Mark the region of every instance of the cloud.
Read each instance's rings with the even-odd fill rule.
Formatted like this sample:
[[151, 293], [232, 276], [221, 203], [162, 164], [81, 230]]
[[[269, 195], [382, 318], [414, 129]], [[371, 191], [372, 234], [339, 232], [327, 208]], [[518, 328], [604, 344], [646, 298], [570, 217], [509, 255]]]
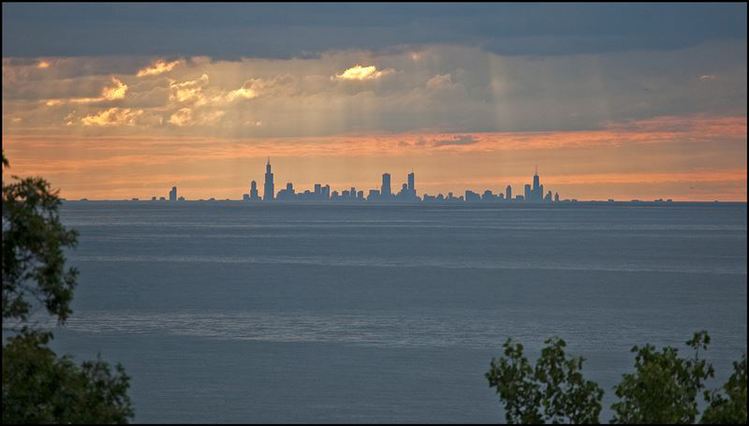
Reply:
[[136, 75], [138, 77], [143, 77], [159, 75], [170, 71], [183, 61], [177, 60], [170, 62], [166, 62], [161, 59], [158, 60], [154, 61], [151, 65], [139, 70]]
[[114, 77], [112, 79], [113, 87], [105, 87], [102, 91], [102, 96], [103, 100], [115, 100], [124, 99], [126, 93], [128, 89], [128, 86], [118, 79]]
[[392, 68], [381, 70], [377, 70], [376, 66], [373, 65], [369, 66], [362, 66], [358, 64], [340, 73], [330, 78], [332, 79], [339, 80], [352, 80], [356, 81], [369, 80], [375, 80], [381, 78], [394, 72]]
[[95, 126], [110, 127], [127, 125], [130, 126], [134, 125], [136, 119], [143, 114], [143, 110], [135, 110], [128, 108], [120, 108], [114, 107], [82, 118], [81, 123], [85, 126]]
[[439, 139], [432, 141], [433, 146], [437, 147], [442, 146], [452, 145], [456, 145], [460, 146], [473, 144], [478, 142], [478, 139], [471, 135], [457, 135], [447, 139]]
[[45, 69], [49, 68], [51, 64], [48, 62], [44, 60], [40, 60], [37, 64], [36, 67], [40, 69]]
[[699, 80], [704, 81], [709, 81], [716, 80], [716, 75], [712, 74], [705, 74], [699, 76]]
[[262, 95], [270, 94], [279, 90], [289, 88], [293, 82], [293, 78], [288, 75], [284, 75], [280, 76], [274, 77], [272, 79], [254, 78], [249, 79], [238, 89], [231, 91], [226, 94], [225, 99], [230, 102], [232, 101], [244, 99], [253, 99]]
[[205, 98], [203, 95], [203, 87], [207, 85], [209, 81], [208, 74], [203, 73], [199, 79], [183, 81], [179, 82], [175, 80], [170, 80], [169, 86], [171, 91], [170, 96], [170, 100], [180, 102], [205, 102]]
[[229, 101], [233, 101], [239, 99], [252, 99], [258, 96], [258, 87], [257, 80], [251, 79], [244, 83], [243, 86], [238, 89], [229, 92], [225, 98]]
[[224, 111], [217, 111], [205, 112], [201, 114], [196, 114], [189, 108], [181, 108], [170, 116], [169, 123], [179, 127], [193, 126], [198, 125], [210, 125], [214, 124], [224, 115]]
[[427, 88], [433, 90], [437, 90], [449, 88], [454, 85], [451, 74], [439, 74], [434, 76], [428, 80], [426, 84]]
[[107, 101], [123, 100], [128, 89], [128, 86], [120, 80], [114, 77], [111, 79], [113, 86], [106, 86], [102, 88], [100, 97], [82, 97], [63, 99], [46, 99], [42, 101], [46, 107], [54, 107], [66, 104], [86, 104], [97, 103]]
[[[746, 4], [356, 4], [305, 4], [285, 5], [263, 4], [188, 4], [177, 6], [169, 4], [48, 4], [41, 8], [33, 4], [11, 3], [4, 6], [2, 16], [3, 52], [4, 56], [108, 56], [112, 55], [187, 56], [206, 55], [219, 58], [261, 57], [274, 58], [313, 57], [331, 50], [385, 50], [399, 46], [416, 46], [431, 43], [481, 47], [488, 51], [505, 55], [551, 55], [643, 50], [673, 50], [693, 46], [709, 40], [746, 39]], [[128, 28], [127, 36], [123, 38], [121, 28]], [[205, 29], [210, 29], [211, 37], [205, 37]]]
[[190, 108], [181, 108], [170, 116], [169, 123], [180, 127], [189, 125], [192, 120], [192, 112]]
[[[384, 54], [369, 52], [328, 52], [323, 58], [280, 60], [250, 59], [231, 61], [189, 58], [183, 59], [189, 66], [178, 67], [163, 77], [136, 79], [133, 64], [151, 63], [141, 57], [127, 61], [111, 58], [116, 67], [106, 67], [102, 58], [39, 58], [3, 61], [3, 107], [25, 120], [14, 127], [28, 131], [73, 131], [63, 125], [62, 118], [74, 108], [79, 108], [78, 118], [112, 107], [143, 109], [144, 114], [128, 132], [135, 134], [197, 134], [216, 137], [296, 137], [372, 133], [434, 132], [457, 135], [490, 132], [532, 132], [603, 129], [609, 121], [622, 123], [654, 117], [705, 114], [712, 117], [746, 115], [746, 42], [711, 44], [676, 52], [631, 52], [591, 56], [533, 58], [498, 56], [475, 48], [435, 45], [419, 49], [423, 59], [415, 62], [411, 57], [412, 49]], [[192, 121], [215, 110], [225, 111], [215, 128], [168, 125], [169, 116], [182, 108], [190, 108], [196, 115]], [[385, 69], [394, 69], [394, 75], [374, 80], [337, 80], [334, 75], [372, 78]], [[86, 70], [95, 65], [96, 72], [71, 78], [69, 73], [60, 75], [62, 69]], [[35, 65], [41, 59], [51, 61], [53, 69], [40, 72]], [[717, 75], [717, 80], [702, 82], [699, 75]], [[263, 122], [263, 126], [246, 126], [247, 119]], [[122, 67], [126, 72], [102, 72]], [[121, 130], [103, 127], [99, 133]], [[147, 122], [152, 117], [162, 117], [163, 124], [155, 120]]]

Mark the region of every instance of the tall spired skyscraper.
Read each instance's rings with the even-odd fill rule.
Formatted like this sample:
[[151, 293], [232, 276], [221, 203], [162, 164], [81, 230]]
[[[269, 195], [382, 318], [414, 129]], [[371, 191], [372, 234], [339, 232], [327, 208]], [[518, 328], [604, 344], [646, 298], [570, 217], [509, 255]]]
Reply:
[[533, 179], [533, 186], [532, 191], [534, 200], [541, 200], [543, 196], [543, 189], [540, 185], [539, 174], [538, 176], [537, 165], [536, 167]]
[[264, 187], [264, 193], [263, 200], [269, 201], [274, 199], [274, 187], [273, 174], [271, 171], [271, 167], [269, 157], [266, 166], [265, 180]]

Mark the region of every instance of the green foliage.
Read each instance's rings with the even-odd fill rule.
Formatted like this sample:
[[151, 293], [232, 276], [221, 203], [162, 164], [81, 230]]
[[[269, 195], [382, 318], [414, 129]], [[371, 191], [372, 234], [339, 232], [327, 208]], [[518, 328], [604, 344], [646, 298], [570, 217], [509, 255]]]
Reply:
[[745, 353], [740, 362], [733, 362], [734, 372], [723, 387], [723, 394], [716, 390], [705, 393], [705, 398], [709, 405], [705, 410], [700, 423], [709, 424], [747, 424], [747, 358]]
[[503, 346], [505, 356], [498, 359], [492, 359], [490, 370], [486, 374], [490, 387], [496, 387], [496, 391], [503, 402], [506, 415], [507, 422], [511, 424], [529, 424], [542, 422], [542, 417], [540, 413], [541, 399], [540, 385], [533, 380], [533, 368], [523, 354], [523, 346], [508, 339]]
[[[58, 208], [61, 203], [56, 192], [51, 191], [49, 183], [38, 177], [22, 179], [2, 187], [2, 306], [3, 320], [26, 320], [32, 305], [29, 299], [38, 301], [62, 323], [71, 312], [70, 307], [77, 275], [75, 268], [65, 269], [64, 247], [75, 247], [77, 232], [65, 228], [59, 221]], [[7, 167], [7, 160], [3, 153], [3, 163]]]
[[622, 382], [613, 389], [620, 401], [612, 405], [615, 415], [611, 423], [694, 423], [698, 413], [697, 396], [704, 387], [704, 382], [715, 374], [712, 366], [703, 359], [699, 359], [699, 349], [706, 349], [710, 341], [709, 335], [703, 330], [686, 343], [696, 351], [693, 359], [685, 359], [678, 356], [678, 350], [667, 346], [659, 352], [650, 344], [641, 348], [636, 346], [631, 351], [637, 353], [635, 360], [635, 373], [624, 374]]
[[[504, 345], [504, 357], [493, 359], [487, 377], [490, 387], [495, 387], [505, 408], [507, 423], [598, 423], [603, 392], [594, 382], [584, 380], [581, 372], [583, 358], [567, 358], [564, 352], [565, 341], [554, 338], [548, 340], [534, 369], [523, 355], [523, 346], [508, 339]], [[619, 400], [611, 406], [615, 414], [610, 423], [669, 423], [694, 424], [699, 414], [697, 397], [705, 386], [705, 381], [715, 375], [712, 365], [700, 357], [700, 351], [706, 351], [711, 339], [706, 331], [699, 331], [686, 344], [694, 350], [693, 358], [680, 358], [677, 348], [665, 347], [659, 353], [653, 345], [635, 346], [635, 372], [623, 375], [623, 381], [613, 388]], [[740, 361], [734, 363], [734, 372], [721, 390], [705, 391], [704, 398], [708, 404], [700, 420], [701, 423], [735, 424], [747, 424], [747, 376], [746, 353]]]
[[554, 338], [545, 341], [546, 345], [534, 369], [523, 354], [523, 346], [508, 339], [504, 345], [504, 357], [492, 360], [490, 370], [486, 375], [490, 387], [494, 387], [504, 404], [507, 422], [511, 424], [548, 423], [571, 423], [580, 424], [599, 423], [603, 391], [596, 383], [584, 380], [581, 370], [584, 359], [580, 357], [567, 358], [564, 351], [566, 344], [562, 339]]
[[52, 334], [26, 330], [10, 339], [3, 349], [2, 360], [2, 423], [126, 423], [133, 413], [127, 392], [129, 379], [121, 365], [116, 365], [116, 371], [113, 375], [108, 364], [100, 360], [85, 362], [79, 366], [66, 356], [59, 358], [46, 346]]
[[[58, 212], [61, 200], [44, 179], [38, 177], [21, 179], [13, 176], [16, 182], [2, 186], [2, 287], [3, 321], [8, 320], [23, 325], [14, 336], [3, 342], [2, 365], [2, 423], [126, 423], [133, 415], [130, 399], [127, 394], [129, 379], [121, 365], [117, 364], [114, 373], [108, 364], [100, 360], [84, 362], [79, 366], [68, 356], [59, 357], [46, 346], [52, 337], [51, 333], [30, 329], [26, 324], [31, 309], [40, 304], [62, 324], [68, 317], [77, 275], [75, 268], [65, 268], [64, 247], [75, 247], [77, 235], [75, 231], [66, 229], [60, 222]], [[2, 159], [4, 167], [10, 167], [3, 151]]]

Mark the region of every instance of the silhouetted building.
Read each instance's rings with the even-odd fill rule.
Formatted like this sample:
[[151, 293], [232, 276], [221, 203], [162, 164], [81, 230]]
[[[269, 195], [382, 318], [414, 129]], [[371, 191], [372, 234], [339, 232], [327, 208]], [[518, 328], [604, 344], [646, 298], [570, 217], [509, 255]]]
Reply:
[[[523, 195], [513, 196], [512, 185], [507, 185], [503, 193], [494, 194], [491, 190], [487, 189], [480, 194], [467, 189], [464, 195], [456, 197], [450, 192], [446, 198], [442, 193], [434, 197], [425, 193], [422, 200], [416, 195], [415, 182], [415, 174], [412, 170], [407, 176], [407, 182], [402, 184], [402, 186], [397, 194], [393, 193], [391, 187], [391, 173], [383, 173], [380, 189], [369, 190], [365, 200], [374, 201], [399, 202], [436, 201], [461, 201], [474, 202], [480, 199], [487, 202], [508, 201], [544, 202], [559, 202], [559, 194], [553, 195], [551, 191], [544, 193], [544, 185], [540, 184], [540, 178], [536, 167], [531, 184], [524, 184]], [[274, 195], [274, 177], [269, 158], [266, 165], [263, 200], [269, 201], [276, 199], [305, 201], [316, 200], [326, 200], [348, 201], [365, 199], [365, 191], [352, 187], [341, 192], [335, 191], [331, 192], [330, 185], [314, 184], [314, 191], [306, 190], [297, 194], [290, 181], [285, 188]], [[243, 199], [256, 200], [260, 199], [257, 188], [257, 182], [251, 181], [250, 195], [244, 194]], [[170, 201], [176, 199], [176, 187], [172, 187], [169, 197]]]
[[283, 200], [285, 201], [294, 200], [295, 196], [295, 191], [292, 183], [287, 183], [286, 188], [279, 191], [277, 195], [277, 200]]
[[251, 181], [249, 197], [247, 197], [251, 200], [260, 200], [257, 188], [257, 184], [255, 180]]
[[480, 195], [470, 190], [466, 190], [465, 193], [465, 201], [468, 202], [480, 201], [481, 197], [480, 199]]
[[382, 175], [381, 196], [384, 199], [388, 199], [392, 196], [391, 189], [391, 176], [389, 173], [385, 173]]
[[274, 183], [273, 174], [271, 171], [271, 166], [268, 158], [266, 166], [265, 180], [264, 185], [264, 193], [263, 200], [269, 201], [274, 199]]
[[316, 200], [322, 199], [322, 185], [318, 183], [319, 184], [314, 184], [314, 196]]
[[177, 201], [177, 187], [175, 186], [174, 185], [169, 193], [169, 201]]
[[556, 192], [554, 196], [554, 202], [559, 202], [559, 198], [560, 200], [558, 192]]

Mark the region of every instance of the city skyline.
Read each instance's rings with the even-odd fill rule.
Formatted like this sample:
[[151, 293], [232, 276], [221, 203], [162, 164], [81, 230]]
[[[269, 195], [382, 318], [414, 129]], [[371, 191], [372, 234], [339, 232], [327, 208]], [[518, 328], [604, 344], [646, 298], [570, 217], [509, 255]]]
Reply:
[[[458, 202], [473, 203], [477, 202], [547, 204], [589, 202], [600, 202], [605, 200], [584, 200], [561, 198], [559, 192], [545, 191], [545, 185], [541, 184], [537, 165], [531, 182], [523, 185], [523, 195], [513, 193], [512, 185], [508, 185], [496, 193], [490, 189], [477, 192], [467, 188], [461, 193], [454, 192], [430, 194], [424, 191], [419, 197], [416, 187], [415, 172], [411, 169], [398, 192], [392, 191], [392, 175], [388, 171], [382, 174], [379, 189], [359, 189], [353, 186], [339, 191], [328, 184], [314, 183], [311, 189], [295, 188], [293, 182], [287, 182], [284, 188], [275, 192], [275, 175], [272, 170], [272, 165], [269, 156], [266, 161], [263, 185], [264, 193], [260, 194], [257, 180], [250, 180], [249, 192], [242, 194], [241, 200], [247, 202], [359, 202], [366, 201], [372, 203], [431, 203]], [[659, 198], [652, 200], [616, 200], [609, 197], [606, 202], [638, 202], [672, 203], [672, 199]], [[177, 197], [177, 187], [173, 186], [169, 193], [168, 201], [189, 201], [183, 196]], [[166, 197], [153, 195], [150, 201], [167, 201]], [[132, 197], [130, 201], [142, 201], [137, 197]], [[222, 201], [237, 201], [237, 199], [226, 198]], [[217, 201], [216, 197], [210, 197], [207, 201]], [[205, 199], [189, 200], [190, 201], [205, 201]], [[86, 197], [80, 201], [89, 201]]]
[[[6, 174], [46, 176], [66, 199], [111, 199], [148, 198], [177, 185], [186, 198], [235, 198], [246, 191], [246, 170], [261, 170], [270, 155], [285, 181], [274, 181], [276, 194], [288, 180], [305, 189], [323, 180], [336, 188], [369, 188], [383, 170], [418, 170], [420, 190], [430, 193], [461, 193], [467, 188], [489, 188], [496, 193], [510, 183], [516, 195], [523, 195], [528, 173], [536, 164], [543, 170], [545, 183], [570, 199], [671, 199], [683, 201], [747, 201], [747, 79], [746, 4], [645, 5], [641, 4], [555, 5], [550, 4], [318, 5], [221, 5], [51, 4], [41, 9], [33, 5], [3, 4], [3, 147], [13, 167]], [[197, 30], [186, 33], [180, 22]]]

